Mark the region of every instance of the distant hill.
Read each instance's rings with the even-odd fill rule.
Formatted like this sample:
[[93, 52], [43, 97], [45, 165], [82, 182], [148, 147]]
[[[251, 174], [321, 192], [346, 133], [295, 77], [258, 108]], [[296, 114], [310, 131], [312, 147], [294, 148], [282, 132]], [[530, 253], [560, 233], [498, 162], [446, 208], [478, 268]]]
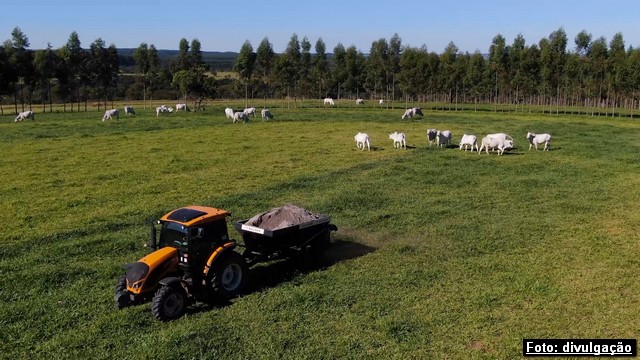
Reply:
[[[210, 69], [216, 71], [230, 71], [232, 68], [239, 54], [235, 52], [202, 51], [203, 62], [210, 66]], [[133, 55], [135, 49], [131, 48], [119, 48], [118, 53], [120, 57], [120, 66], [125, 68], [134, 66]], [[167, 64], [178, 55], [178, 50], [174, 50], [158, 49], [158, 53], [161, 63]]]

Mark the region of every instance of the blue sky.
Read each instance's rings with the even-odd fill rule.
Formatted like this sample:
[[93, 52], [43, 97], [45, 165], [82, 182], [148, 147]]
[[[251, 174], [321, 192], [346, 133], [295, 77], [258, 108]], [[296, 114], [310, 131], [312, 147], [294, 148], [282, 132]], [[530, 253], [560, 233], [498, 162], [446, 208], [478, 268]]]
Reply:
[[181, 37], [190, 40], [197, 38], [205, 51], [238, 51], [245, 40], [249, 40], [255, 49], [264, 37], [268, 37], [276, 52], [282, 52], [294, 32], [300, 40], [306, 35], [313, 46], [318, 38], [323, 38], [329, 53], [339, 42], [346, 46], [354, 45], [364, 53], [368, 53], [372, 42], [381, 38], [389, 39], [397, 32], [404, 46], [424, 46], [440, 54], [450, 41], [462, 51], [486, 53], [494, 36], [501, 33], [510, 45], [517, 34], [522, 34], [528, 44], [535, 43], [561, 27], [565, 29], [569, 40], [568, 48], [573, 49], [575, 35], [585, 28], [595, 38], [602, 36], [609, 41], [615, 33], [622, 32], [626, 46], [640, 47], [640, 0], [568, 0], [543, 0], [527, 1], [477, 0], [438, 1], [388, 0], [324, 0], [304, 1], [278, 0], [192, 1], [140, 0], [95, 2], [90, 0], [20, 0], [3, 4], [0, 13], [0, 42], [9, 39], [13, 28], [17, 26], [29, 37], [31, 49], [44, 48], [49, 42], [55, 49], [64, 45], [72, 31], [77, 31], [84, 49], [98, 37], [121, 48], [137, 47], [143, 42], [154, 45], [159, 49], [177, 49]]

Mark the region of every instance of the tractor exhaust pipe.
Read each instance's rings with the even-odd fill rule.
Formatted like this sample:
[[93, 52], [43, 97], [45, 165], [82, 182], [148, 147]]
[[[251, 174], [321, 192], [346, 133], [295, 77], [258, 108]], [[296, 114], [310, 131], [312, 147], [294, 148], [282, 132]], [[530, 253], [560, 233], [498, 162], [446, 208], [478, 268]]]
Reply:
[[154, 224], [152, 221], [151, 226], [151, 236], [150, 243], [148, 247], [155, 249], [153, 250], [157, 249], [158, 245], [157, 244], [156, 229]]

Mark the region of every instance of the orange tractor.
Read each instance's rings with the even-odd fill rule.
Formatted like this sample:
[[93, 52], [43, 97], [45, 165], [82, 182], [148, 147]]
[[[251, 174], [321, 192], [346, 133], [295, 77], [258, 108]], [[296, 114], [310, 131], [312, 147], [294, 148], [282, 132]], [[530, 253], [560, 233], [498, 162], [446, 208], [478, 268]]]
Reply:
[[[330, 243], [330, 232], [337, 230], [326, 215], [310, 221], [276, 230], [271, 230], [245, 225], [246, 220], [235, 222], [234, 227], [243, 236], [244, 244], [239, 244], [228, 237], [226, 218], [231, 214], [225, 210], [200, 206], [188, 206], [167, 213], [157, 223], [160, 228], [159, 242], [156, 234], [158, 230], [152, 225], [150, 247], [154, 250], [134, 264], [128, 264], [125, 276], [119, 278], [115, 291], [115, 303], [118, 309], [150, 300], [152, 313], [158, 320], [167, 321], [182, 317], [188, 305], [196, 301], [208, 302], [217, 299], [229, 299], [237, 296], [245, 290], [249, 268], [259, 262], [291, 257], [322, 254]], [[235, 250], [244, 247], [242, 254]]]

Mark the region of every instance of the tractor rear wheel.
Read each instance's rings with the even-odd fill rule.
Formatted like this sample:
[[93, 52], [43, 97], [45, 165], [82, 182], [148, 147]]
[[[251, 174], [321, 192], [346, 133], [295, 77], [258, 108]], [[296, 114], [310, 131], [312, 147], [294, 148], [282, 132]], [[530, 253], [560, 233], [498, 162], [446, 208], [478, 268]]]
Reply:
[[215, 263], [211, 280], [211, 286], [216, 295], [225, 299], [229, 299], [238, 296], [245, 290], [248, 274], [248, 267], [245, 258], [236, 252], [231, 251], [224, 255], [224, 257]]
[[184, 315], [188, 302], [187, 293], [179, 286], [162, 286], [153, 297], [151, 309], [154, 316], [159, 320], [164, 321], [168, 321], [176, 319]]

